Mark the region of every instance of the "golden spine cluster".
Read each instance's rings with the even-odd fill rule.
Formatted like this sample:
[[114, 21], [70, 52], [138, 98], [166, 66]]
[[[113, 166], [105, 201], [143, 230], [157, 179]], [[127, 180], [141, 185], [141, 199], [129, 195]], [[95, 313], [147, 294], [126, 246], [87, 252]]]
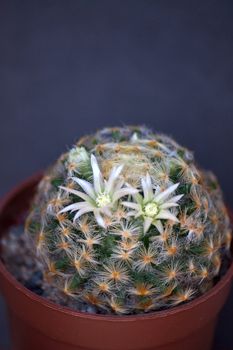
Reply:
[[68, 152], [62, 155], [54, 165], [46, 173], [39, 185], [37, 193], [26, 223], [26, 232], [31, 240], [38, 258], [43, 262], [45, 278], [54, 284], [68, 296], [92, 305], [106, 313], [127, 314], [139, 313], [168, 308], [195, 298], [211, 288], [220, 271], [223, 260], [228, 258], [232, 236], [229, 219], [218, 183], [213, 174], [202, 171], [194, 161], [192, 153], [179, 145], [169, 137], [155, 133], [144, 127], [125, 127], [121, 128], [107, 128], [82, 139]]

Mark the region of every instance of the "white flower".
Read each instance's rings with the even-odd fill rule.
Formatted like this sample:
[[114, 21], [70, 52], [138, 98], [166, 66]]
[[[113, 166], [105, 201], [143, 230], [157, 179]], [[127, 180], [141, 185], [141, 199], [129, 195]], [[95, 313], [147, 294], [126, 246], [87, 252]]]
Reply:
[[101, 226], [106, 228], [106, 224], [102, 215], [111, 216], [111, 210], [118, 200], [123, 197], [129, 195], [135, 195], [138, 191], [131, 187], [122, 187], [124, 183], [119, 177], [123, 167], [122, 165], [113, 168], [109, 176], [109, 180], [104, 179], [99, 168], [97, 161], [94, 155], [91, 155], [91, 164], [93, 175], [93, 184], [85, 180], [81, 179], [77, 177], [72, 177], [73, 181], [75, 182], [82, 188], [83, 192], [66, 187], [60, 186], [60, 188], [64, 190], [77, 196], [83, 200], [69, 205], [63, 208], [60, 212], [61, 213], [72, 211], [72, 212], [77, 211], [74, 217], [74, 221], [83, 215], [89, 212], [93, 212], [97, 222]]
[[179, 195], [170, 197], [172, 193], [176, 190], [179, 185], [179, 183], [169, 186], [165, 191], [161, 191], [158, 185], [154, 193], [150, 175], [148, 174], [142, 178], [141, 183], [143, 192], [143, 196], [139, 194], [133, 195], [135, 202], [131, 202], [127, 201], [122, 202], [123, 205], [133, 210], [128, 213], [129, 216], [133, 216], [136, 218], [141, 216], [144, 220], [144, 234], [148, 231], [151, 225], [155, 225], [158, 230], [161, 234], [163, 231], [163, 227], [161, 219], [174, 221], [178, 222], [177, 217], [168, 209], [178, 206], [177, 202], [181, 199], [183, 195]]

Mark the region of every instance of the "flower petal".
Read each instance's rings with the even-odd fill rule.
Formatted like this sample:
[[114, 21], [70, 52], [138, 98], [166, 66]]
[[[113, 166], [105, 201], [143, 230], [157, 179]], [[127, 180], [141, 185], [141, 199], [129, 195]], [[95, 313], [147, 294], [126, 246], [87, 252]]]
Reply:
[[113, 168], [109, 176], [109, 178], [106, 184], [106, 191], [110, 193], [113, 191], [115, 181], [117, 180], [123, 168], [123, 165], [119, 165], [121, 166], [115, 167]]
[[94, 188], [96, 192], [97, 193], [101, 193], [103, 190], [104, 189], [103, 178], [97, 162], [96, 158], [92, 153], [91, 158], [91, 164], [93, 172], [93, 176]]
[[105, 224], [104, 220], [100, 214], [99, 211], [94, 211], [94, 213], [96, 220], [99, 225], [100, 226], [104, 228], [106, 228], [106, 224]]
[[138, 190], [131, 187], [126, 187], [116, 191], [113, 195], [113, 202], [114, 202], [121, 198], [122, 197], [129, 195], [134, 195], [139, 192], [138, 191]]
[[143, 226], [144, 230], [144, 234], [148, 231], [152, 223], [153, 219], [148, 217], [147, 216], [144, 220], [144, 225]]
[[168, 188], [157, 195], [156, 195], [154, 199], [155, 199], [156, 203], [157, 202], [165, 201], [168, 198], [170, 194], [176, 190], [179, 185], [179, 183], [177, 183], [175, 184], [168, 187]]
[[99, 210], [104, 214], [109, 217], [112, 217], [112, 213], [109, 207], [104, 207]]
[[175, 203], [179, 201], [184, 195], [185, 194], [180, 194], [182, 195], [178, 195], [173, 197], [169, 199], [169, 202], [171, 202]]
[[80, 209], [88, 205], [86, 202], [77, 202], [79, 203], [74, 203], [65, 207], [61, 210], [60, 209], [59, 214], [62, 213], [69, 211], [75, 211]]
[[172, 207], [176, 207], [180, 205], [176, 203], [166, 202], [160, 206], [160, 208], [165, 209], [171, 208]]
[[132, 202], [123, 201], [122, 203], [121, 201], [121, 204], [129, 208], [134, 209], [138, 211], [142, 210], [141, 209], [141, 206], [139, 204]]
[[124, 184], [124, 180], [121, 180], [121, 179], [115, 184], [114, 191], [120, 190], [118, 189], [121, 189]]
[[85, 207], [87, 208], [83, 208], [78, 211], [75, 215], [73, 219], [73, 221], [75, 221], [81, 216], [84, 214], [89, 213], [87, 212], [92, 212], [93, 210], [93, 208], [89, 207]]
[[133, 195], [134, 200], [141, 205], [143, 205], [144, 198], [143, 197], [140, 193], [137, 193]]
[[160, 234], [164, 231], [164, 230], [161, 220], [156, 220], [154, 223], [153, 221], [153, 225], [156, 227]]
[[136, 216], [138, 213], [134, 211], [129, 211], [129, 213], [128, 211], [126, 215], [127, 217], [132, 216], [136, 217]]
[[87, 195], [84, 193], [83, 192], [68, 188], [66, 187], [60, 186], [58, 187], [64, 190], [69, 193], [71, 193], [85, 200], [85, 201], [89, 201], [87, 202], [91, 201], [91, 198]]
[[150, 201], [153, 197], [153, 191], [151, 179], [150, 175], [147, 172], [146, 177], [141, 178], [141, 183], [143, 191], [145, 201]]
[[173, 214], [168, 210], [163, 210], [155, 217], [158, 219], [166, 219], [171, 220], [176, 222], [180, 222], [179, 221], [175, 215]]
[[95, 200], [96, 195], [95, 194], [94, 189], [92, 184], [87, 181], [76, 177], [72, 177], [72, 180], [79, 184], [80, 186], [88, 195], [89, 196]]

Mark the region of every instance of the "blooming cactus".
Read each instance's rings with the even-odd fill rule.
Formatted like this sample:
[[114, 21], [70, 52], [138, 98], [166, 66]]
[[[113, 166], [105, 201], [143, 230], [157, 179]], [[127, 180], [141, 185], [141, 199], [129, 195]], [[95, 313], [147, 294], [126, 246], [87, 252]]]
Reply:
[[214, 176], [199, 169], [194, 162], [192, 154], [168, 137], [153, 132], [143, 127], [125, 127], [123, 128], [103, 129], [94, 135], [83, 138], [68, 152], [62, 155], [53, 167], [49, 169], [39, 184], [36, 196], [26, 223], [26, 232], [32, 240], [37, 255], [43, 264], [45, 277], [69, 297], [94, 305], [99, 312], [123, 314], [138, 313], [167, 308], [187, 301], [207, 291], [213, 284], [220, 271], [222, 263], [229, 255], [231, 236], [229, 219], [223, 202], [220, 188]]

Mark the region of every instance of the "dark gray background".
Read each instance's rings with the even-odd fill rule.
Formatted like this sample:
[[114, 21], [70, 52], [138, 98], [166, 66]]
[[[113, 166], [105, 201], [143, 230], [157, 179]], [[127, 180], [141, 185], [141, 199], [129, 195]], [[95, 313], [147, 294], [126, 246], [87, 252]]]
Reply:
[[[0, 195], [4, 194], [13, 186], [39, 169], [43, 169], [80, 136], [106, 125], [139, 124], [143, 123], [155, 129], [172, 135], [182, 144], [194, 150], [197, 160], [202, 166], [213, 170], [219, 178], [225, 194], [226, 201], [233, 206], [233, 170], [232, 163], [233, 141], [233, 0], [214, 1], [138, 0], [128, 1], [56, 0], [38, 1], [30, 0], [12, 1], [0, 1], [0, 168], [1, 172]], [[215, 349], [233, 349], [233, 294], [222, 315], [217, 332]], [[1, 340], [6, 342], [4, 315], [0, 324]]]

